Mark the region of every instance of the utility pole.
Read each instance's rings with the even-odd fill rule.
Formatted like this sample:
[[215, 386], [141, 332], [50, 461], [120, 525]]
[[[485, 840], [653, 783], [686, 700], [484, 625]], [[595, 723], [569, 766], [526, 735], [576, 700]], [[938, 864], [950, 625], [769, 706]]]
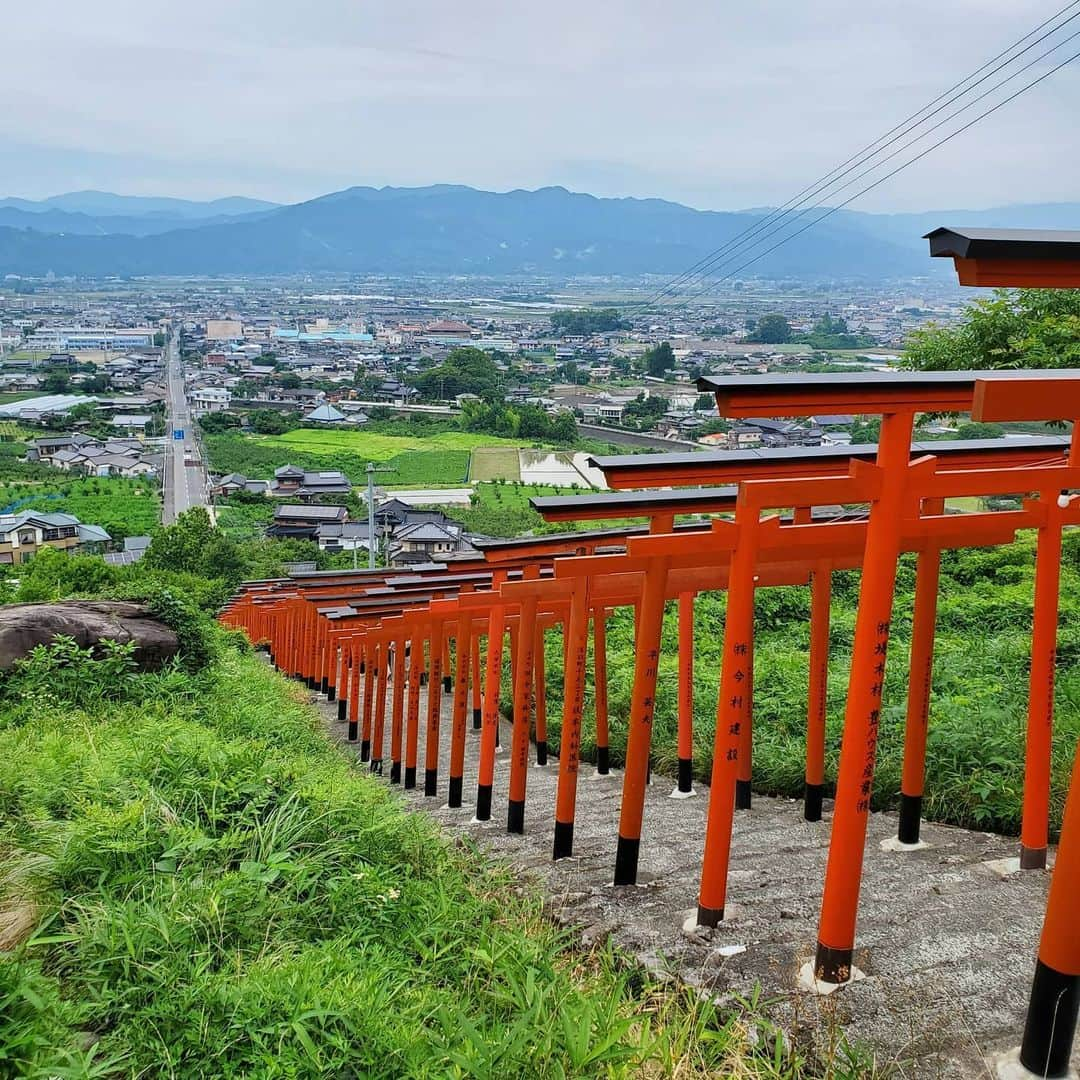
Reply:
[[374, 478], [376, 470], [375, 464], [369, 461], [366, 468], [367, 484], [368, 518], [369, 535], [368, 540], [369, 562], [369, 568], [374, 569], [376, 561], [375, 513], [374, 490]]

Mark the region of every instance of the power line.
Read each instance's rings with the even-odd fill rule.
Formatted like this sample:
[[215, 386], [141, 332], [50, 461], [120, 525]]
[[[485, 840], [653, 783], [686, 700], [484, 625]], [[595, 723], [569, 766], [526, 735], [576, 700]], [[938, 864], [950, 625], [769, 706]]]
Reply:
[[824, 214], [750, 259], [712, 283], [717, 284], [736, 275], [765, 256], [816, 225], [864, 194], [872, 190], [964, 132], [986, 117], [992, 114], [1080, 57], [1080, 51], [1062, 61], [1049, 70], [938, 141], [837, 205], [828, 209]]
[[[1078, 30], [953, 112], [873, 164], [815, 203], [804, 208], [786, 221], [777, 223], [773, 228], [752, 239], [749, 248], [739, 252], [736, 247], [719, 260], [713, 260], [707, 272], [713, 273], [727, 265], [781, 230], [799, 220], [812, 211], [825, 205], [826, 198], [833, 198], [922, 140], [998, 90], [1003, 86], [1042, 61], [1080, 35]], [[707, 273], [703, 271], [698, 275], [703, 281]], [[842, 208], [847, 202], [835, 208]]]
[[[1056, 21], [1080, 4], [1080, 0], [1071, 0], [1068, 4], [931, 101], [793, 196], [762, 219], [753, 223], [664, 285], [655, 295], [631, 307], [648, 306], [709, 269], [735, 246], [755, 233], [759, 233], [779, 218], [786, 217], [808, 199], [818, 194], [879, 153], [1002, 70], [1080, 15], [1078, 10], [1061, 22]], [[1036, 38], [1002, 63], [997, 63], [1032, 37]], [[1044, 33], [1039, 33], [1054, 23], [1058, 23]]]

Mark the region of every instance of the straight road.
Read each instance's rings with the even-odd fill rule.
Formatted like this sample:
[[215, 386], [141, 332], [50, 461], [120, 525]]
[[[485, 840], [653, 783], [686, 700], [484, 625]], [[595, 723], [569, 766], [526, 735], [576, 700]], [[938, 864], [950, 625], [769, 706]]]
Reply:
[[[195, 436], [194, 421], [187, 402], [182, 370], [180, 365], [178, 339], [172, 336], [167, 347], [166, 372], [166, 409], [168, 417], [164, 466], [163, 523], [170, 524], [182, 513], [195, 506], [208, 506], [208, 479]], [[175, 436], [178, 431], [183, 433], [182, 439]]]

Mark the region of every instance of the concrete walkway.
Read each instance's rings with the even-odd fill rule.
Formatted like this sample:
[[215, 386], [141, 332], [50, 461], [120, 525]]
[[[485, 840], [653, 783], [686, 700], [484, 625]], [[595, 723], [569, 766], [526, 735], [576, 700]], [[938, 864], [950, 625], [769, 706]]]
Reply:
[[[655, 776], [647, 797], [638, 887], [611, 886], [622, 779], [621, 772], [599, 778], [584, 764], [579, 784], [574, 857], [553, 863], [551, 855], [557, 760], [529, 770], [525, 836], [505, 833], [510, 729], [504, 723], [496, 769], [492, 822], [473, 822], [478, 731], [468, 730], [463, 809], [446, 809], [450, 695], [444, 695], [438, 798], [423, 797], [424, 703], [421, 707], [419, 789], [401, 793], [405, 805], [430, 814], [450, 833], [466, 832], [493, 855], [538, 881], [549, 897], [553, 917], [579, 928], [586, 943], [606, 935], [654, 971], [675, 973], [682, 981], [724, 995], [751, 996], [759, 984], [775, 1015], [803, 1047], [826, 1043], [842, 1029], [849, 1039], [868, 1042], [899, 1075], [911, 1077], [989, 1077], [992, 1055], [1019, 1044], [1048, 884], [1046, 872], [1027, 872], [1002, 878], [984, 864], [1016, 854], [1016, 840], [944, 826], [925, 826], [926, 849], [900, 854], [880, 850], [879, 843], [896, 835], [896, 814], [871, 814], [855, 963], [868, 977], [826, 998], [796, 990], [797, 970], [813, 956], [830, 821], [806, 824], [798, 801], [756, 797], [752, 809], [737, 814], [729, 889], [729, 919], [715, 931], [684, 932], [683, 923], [695, 907], [708, 793], [684, 801], [669, 799], [672, 781]], [[345, 725], [336, 721], [337, 706], [318, 699], [329, 733], [344, 744]]]

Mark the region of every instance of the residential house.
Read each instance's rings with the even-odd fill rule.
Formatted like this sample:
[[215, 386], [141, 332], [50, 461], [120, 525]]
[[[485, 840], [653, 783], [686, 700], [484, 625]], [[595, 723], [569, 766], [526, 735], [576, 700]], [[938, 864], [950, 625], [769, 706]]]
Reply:
[[424, 522], [404, 525], [393, 532], [388, 549], [388, 557], [392, 566], [407, 566], [422, 562], [444, 561], [467, 554], [476, 554], [476, 550], [465, 536], [463, 527], [459, 524], [448, 521], [444, 523]]
[[224, 411], [228, 410], [231, 400], [231, 394], [225, 387], [211, 386], [204, 386], [192, 391], [189, 397], [193, 412], [196, 416], [204, 414]]
[[211, 494], [219, 497], [231, 495], [241, 491], [261, 495], [269, 495], [270, 481], [249, 479], [242, 474], [236, 473], [231, 473], [220, 478], [211, 488]]
[[344, 524], [348, 518], [347, 508], [340, 506], [311, 506], [291, 504], [285, 504], [275, 508], [272, 524], [266, 530], [267, 537], [284, 538], [293, 538], [317, 540], [319, 527], [328, 524]]
[[111, 419], [111, 426], [124, 431], [145, 433], [146, 428], [153, 423], [153, 417], [148, 414], [118, 414]]
[[294, 497], [302, 499], [310, 499], [327, 495], [346, 495], [353, 489], [349, 478], [339, 471], [308, 472], [296, 466], [286, 465], [275, 470], [274, 478], [269, 487], [269, 494], [276, 497]]
[[330, 404], [324, 403], [302, 417], [304, 421], [326, 425], [339, 425], [344, 423], [355, 422], [355, 417], [350, 418]]
[[107, 532], [99, 526], [84, 524], [74, 515], [63, 513], [49, 513], [33, 510], [27, 510], [14, 514], [0, 515], [0, 564], [24, 564], [45, 547], [63, 551], [72, 551], [107, 542], [110, 538]]

